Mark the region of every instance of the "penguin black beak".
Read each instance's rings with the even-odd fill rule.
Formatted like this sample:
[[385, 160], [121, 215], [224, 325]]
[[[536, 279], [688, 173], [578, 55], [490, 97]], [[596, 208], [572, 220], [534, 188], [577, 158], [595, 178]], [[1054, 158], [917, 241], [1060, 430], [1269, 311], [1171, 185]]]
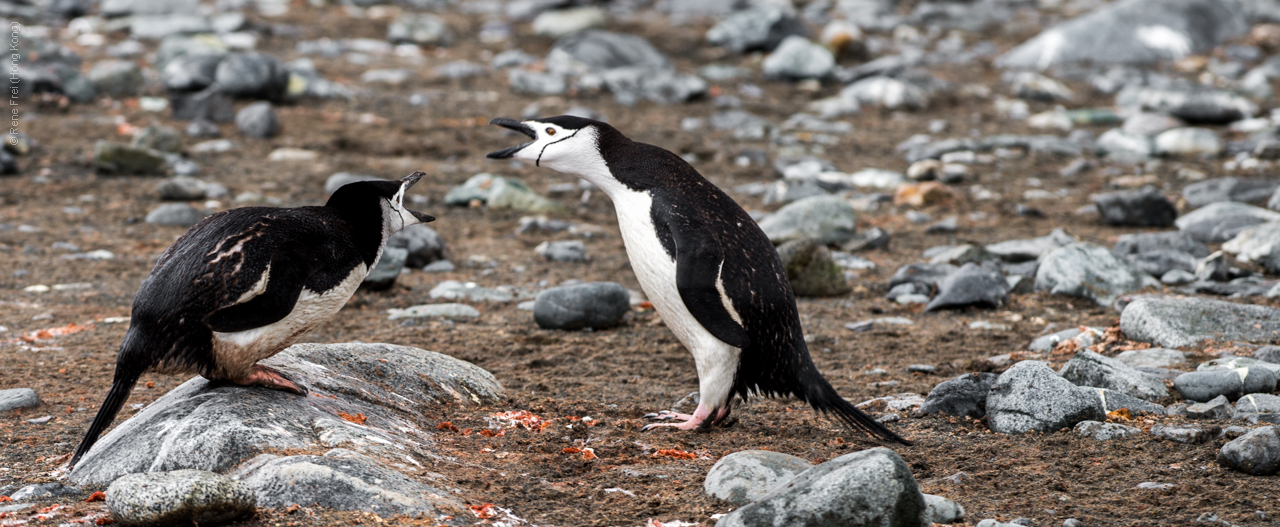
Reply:
[[[508, 118], [495, 118], [488, 124], [496, 125], [519, 132], [534, 140], [537, 140], [537, 134], [531, 127], [519, 121]], [[505, 149], [489, 153], [486, 157], [492, 159], [505, 159], [513, 157], [519, 151], [533, 143], [535, 141], [532, 141]]]
[[[402, 188], [406, 190], [418, 182], [425, 174], [423, 171], [416, 171], [401, 180]], [[403, 209], [411, 214], [421, 222], [424, 223], [430, 222], [436, 220], [433, 216], [419, 212], [407, 209]]]
[[407, 209], [403, 209], [410, 213], [420, 221], [420, 222], [425, 223], [431, 222], [435, 220], [433, 216], [419, 212]]

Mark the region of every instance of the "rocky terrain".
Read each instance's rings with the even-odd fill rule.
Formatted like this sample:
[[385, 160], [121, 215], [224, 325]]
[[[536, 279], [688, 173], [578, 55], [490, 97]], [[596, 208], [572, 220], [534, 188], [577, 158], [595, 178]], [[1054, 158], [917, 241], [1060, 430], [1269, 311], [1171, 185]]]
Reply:
[[[1280, 3], [1273, 0], [217, 0], [4, 0], [0, 12], [9, 23], [9, 127], [0, 156], [0, 525], [131, 525], [788, 525], [1271, 525], [1280, 515], [1280, 117], [1273, 93], [1280, 71]], [[729, 424], [706, 433], [640, 432], [650, 411], [694, 408], [698, 381], [692, 358], [647, 302], [627, 261], [611, 202], [591, 185], [551, 171], [483, 157], [522, 139], [488, 120], [564, 114], [605, 120], [631, 138], [673, 150], [752, 213], [785, 260], [813, 359], [840, 393], [914, 444], [885, 444], [814, 413], [801, 401], [750, 400], [738, 406]], [[235, 207], [318, 205], [345, 182], [400, 178], [416, 169], [427, 172], [405, 203], [438, 219], [397, 235], [368, 279], [339, 315], [267, 363], [311, 387], [310, 396], [216, 385], [198, 377], [146, 374], [113, 427], [73, 472], [64, 467], [106, 392], [135, 291], [165, 247], [207, 214]]]

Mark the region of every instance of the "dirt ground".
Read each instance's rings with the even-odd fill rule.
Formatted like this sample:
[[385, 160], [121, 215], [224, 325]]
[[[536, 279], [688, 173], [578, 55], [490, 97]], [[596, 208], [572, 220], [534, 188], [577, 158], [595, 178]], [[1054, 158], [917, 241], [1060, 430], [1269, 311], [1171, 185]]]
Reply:
[[[639, 432], [646, 412], [664, 409], [698, 388], [692, 359], [652, 311], [634, 310], [620, 328], [591, 332], [542, 331], [514, 303], [477, 305], [483, 316], [463, 323], [387, 321], [385, 309], [432, 302], [426, 293], [442, 279], [535, 288], [571, 279], [616, 281], [636, 290], [609, 200], [601, 195], [559, 197], [569, 208], [562, 218], [603, 226], [609, 235], [585, 240], [592, 260], [585, 264], [546, 263], [533, 253], [537, 243], [571, 234], [515, 234], [520, 212], [443, 206], [443, 193], [479, 171], [520, 177], [538, 192], [573, 179], [554, 172], [483, 159], [486, 152], [515, 144], [513, 135], [482, 123], [497, 116], [518, 117], [531, 102], [551, 116], [578, 104], [594, 109], [632, 138], [698, 157], [694, 166], [722, 189], [776, 178], [771, 166], [736, 166], [735, 154], [767, 144], [736, 141], [728, 132], [681, 131], [682, 117], [708, 117], [718, 111], [709, 99], [675, 106], [619, 106], [609, 94], [542, 98], [509, 93], [503, 71], [461, 80], [433, 79], [430, 68], [459, 58], [480, 62], [511, 45], [467, 43], [426, 52], [419, 62], [382, 56], [366, 67], [316, 56], [322, 75], [355, 87], [367, 67], [411, 67], [418, 77], [398, 87], [376, 86], [352, 101], [302, 101], [279, 108], [285, 134], [271, 140], [245, 140], [227, 123], [221, 131], [238, 146], [232, 153], [192, 155], [204, 168], [200, 178], [228, 185], [232, 196], [252, 190], [292, 206], [321, 204], [325, 178], [343, 170], [394, 178], [420, 168], [429, 175], [412, 191], [424, 196], [458, 268], [451, 273], [406, 273], [390, 292], [357, 292], [338, 317], [301, 339], [306, 342], [385, 342], [420, 347], [470, 361], [494, 373], [508, 391], [507, 404], [475, 411], [443, 410], [439, 420], [479, 431], [491, 411], [528, 410], [553, 421], [542, 434], [518, 428], [498, 437], [440, 431], [438, 449], [460, 463], [431, 466], [471, 505], [493, 504], [535, 525], [641, 526], [649, 519], [709, 526], [732, 506], [705, 496], [701, 486], [707, 470], [723, 455], [746, 449], [773, 449], [817, 462], [883, 444], [820, 417], [795, 402], [753, 401], [737, 411], [732, 426], [707, 433]], [[136, 99], [64, 107], [49, 99], [28, 102], [22, 129], [40, 144], [32, 156], [20, 158], [23, 174], [0, 181], [0, 326], [0, 388], [33, 387], [45, 404], [0, 416], [0, 488], [44, 482], [78, 443], [109, 385], [117, 347], [124, 333], [133, 294], [158, 255], [184, 230], [139, 221], [157, 204], [156, 178], [99, 176], [91, 165], [92, 144], [99, 139], [121, 140], [118, 123], [186, 125], [139, 109]], [[902, 392], [925, 394], [941, 380], [974, 370], [994, 370], [985, 357], [1022, 350], [1041, 333], [1080, 325], [1115, 326], [1118, 314], [1083, 301], [1038, 294], [1014, 295], [1006, 309], [925, 313], [882, 300], [888, 278], [898, 266], [921, 260], [922, 249], [964, 241], [985, 243], [1044, 235], [1057, 226], [1082, 239], [1108, 245], [1132, 229], [1111, 228], [1075, 212], [1119, 175], [1157, 174], [1172, 197], [1187, 183], [1173, 175], [1184, 166], [1221, 176], [1220, 162], [1195, 161], [1093, 170], [1070, 180], [1056, 175], [1071, 159], [1034, 155], [978, 166], [947, 203], [924, 209], [936, 219], [958, 214], [961, 228], [955, 235], [927, 234], [892, 205], [861, 215], [860, 228], [879, 226], [894, 233], [890, 249], [859, 253], [879, 266], [856, 278], [852, 295], [798, 301], [814, 359], [841, 394], [855, 402]], [[1143, 435], [1104, 443], [1063, 432], [1020, 436], [993, 434], [978, 420], [904, 415], [890, 427], [916, 444], [890, 446], [908, 462], [923, 491], [944, 496], [964, 505], [967, 520], [1028, 518], [1041, 527], [1077, 517], [1085, 525], [1188, 525], [1207, 512], [1235, 525], [1266, 525], [1280, 518], [1280, 479], [1233, 473], [1214, 462], [1223, 438], [1194, 446]], [[991, 98], [965, 94], [959, 87], [979, 83], [1006, 94], [998, 72], [985, 60], [969, 66], [933, 66], [930, 71], [957, 87], [921, 112], [866, 112], [848, 119], [856, 129], [821, 154], [846, 173], [870, 166], [903, 172], [908, 164], [893, 147], [940, 118], [950, 125], [940, 137], [1040, 132], [995, 115]], [[258, 48], [291, 60], [297, 39], [384, 37], [387, 18], [356, 18], [339, 8], [297, 8], [271, 23], [296, 27], [297, 34], [266, 37]], [[759, 56], [738, 57], [704, 45], [705, 22], [678, 26], [648, 19], [610, 25], [608, 29], [645, 36], [687, 72], [709, 62], [739, 63], [758, 73]], [[433, 524], [429, 521], [303, 508], [261, 511], [248, 525]], [[835, 94], [840, 86], [823, 84], [817, 91], [755, 77], [767, 94], [743, 108], [778, 123], [814, 99]], [[41, 502], [0, 522], [24, 520], [54, 505], [30, 525], [53, 525], [102, 515], [102, 502], [84, 502], [92, 488], [81, 494]], [[147, 374], [116, 423], [185, 381], [186, 377]], [[851, 333], [844, 324], [876, 316], [909, 316], [916, 324], [908, 329]], [[1031, 202], [1044, 217], [1016, 216], [1014, 206], [1030, 188], [1069, 192], [1064, 198]], [[317, 162], [270, 163], [263, 160], [278, 146], [318, 150]], [[552, 40], [534, 36], [527, 23], [517, 24], [515, 41], [535, 57], [546, 54]], [[1015, 24], [1005, 32], [965, 36], [967, 43], [993, 38], [1003, 51], [1032, 34]], [[67, 260], [54, 241], [116, 254], [107, 261]], [[17, 338], [28, 332], [73, 324], [85, 330], [32, 344]], [[1078, 108], [1110, 105], [1082, 83], [1068, 83], [1082, 96]], [[445, 15], [458, 35], [479, 29], [479, 18]], [[1000, 193], [1005, 199], [977, 202], [968, 190], [973, 184]], [[79, 284], [85, 288], [26, 293], [28, 285]], [[968, 329], [975, 319], [1007, 324], [1007, 332]], [[749, 211], [777, 208], [730, 191]], [[566, 447], [592, 446], [597, 460], [563, 452]], [[1170, 490], [1139, 490], [1136, 484], [1150, 481], [1176, 484]], [[905, 372], [916, 362], [938, 366], [934, 375]], [[667, 449], [694, 454], [694, 459], [652, 454]], [[411, 94], [426, 95], [430, 104], [409, 105]], [[90, 64], [101, 52], [78, 48]], [[736, 82], [713, 91], [736, 94]], [[26, 420], [51, 415], [43, 425]], [[1032, 102], [1033, 113], [1051, 108]]]

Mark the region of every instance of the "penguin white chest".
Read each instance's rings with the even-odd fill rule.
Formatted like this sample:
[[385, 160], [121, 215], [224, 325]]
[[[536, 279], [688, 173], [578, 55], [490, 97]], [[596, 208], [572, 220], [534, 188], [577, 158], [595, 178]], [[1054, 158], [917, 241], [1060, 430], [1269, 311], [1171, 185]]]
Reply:
[[[326, 321], [340, 310], [358, 287], [368, 273], [368, 267], [361, 263], [351, 270], [347, 277], [328, 291], [318, 292], [303, 288], [291, 312], [283, 319], [261, 327], [235, 332], [214, 332], [214, 353], [220, 374], [233, 378], [248, 373], [254, 363], [274, 355], [293, 343], [297, 338]], [[268, 269], [260, 283], [262, 287], [258, 294], [265, 292]], [[239, 303], [247, 301], [255, 295], [247, 295]]]

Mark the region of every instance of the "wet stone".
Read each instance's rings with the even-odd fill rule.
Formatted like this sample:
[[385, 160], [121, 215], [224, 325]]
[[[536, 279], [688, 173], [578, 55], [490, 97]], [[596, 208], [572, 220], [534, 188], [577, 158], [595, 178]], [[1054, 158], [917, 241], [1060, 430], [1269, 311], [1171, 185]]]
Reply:
[[550, 329], [576, 330], [585, 328], [602, 329], [617, 326], [630, 308], [630, 293], [624, 286], [611, 282], [593, 282], [580, 284], [550, 288], [539, 293], [535, 299], [534, 318], [539, 327]]

